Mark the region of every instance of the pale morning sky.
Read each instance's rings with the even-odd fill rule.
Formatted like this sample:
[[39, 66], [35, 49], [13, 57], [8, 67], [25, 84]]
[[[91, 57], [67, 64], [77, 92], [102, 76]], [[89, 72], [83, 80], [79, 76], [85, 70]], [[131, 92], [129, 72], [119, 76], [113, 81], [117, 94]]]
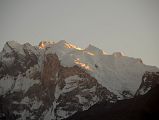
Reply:
[[0, 49], [1, 51], [6, 41], [13, 40], [17, 41], [21, 43], [29, 42], [34, 45], [38, 45], [41, 40], [54, 40], [56, 41], [65, 39], [67, 41], [79, 46], [80, 47], [85, 48], [88, 44], [92, 44], [100, 48], [109, 53], [117, 51], [122, 51], [127, 55], [133, 57], [141, 58], [145, 64], [154, 65], [159, 66], [159, 0], [0, 0]]

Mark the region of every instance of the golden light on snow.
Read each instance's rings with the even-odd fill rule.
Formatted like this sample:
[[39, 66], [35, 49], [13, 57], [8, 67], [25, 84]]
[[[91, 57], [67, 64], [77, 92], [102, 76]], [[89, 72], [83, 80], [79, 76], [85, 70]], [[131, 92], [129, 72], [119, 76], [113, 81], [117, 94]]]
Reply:
[[65, 47], [68, 48], [73, 48], [79, 50], [84, 50], [74, 45], [67, 43], [65, 43]]
[[89, 65], [85, 65], [87, 64], [81, 62], [78, 57], [75, 61], [76, 64], [88, 70], [92, 71], [92, 70]]
[[77, 50], [84, 50], [82, 48], [76, 47]]
[[45, 48], [45, 45], [42, 41], [39, 45], [40, 50], [41, 49]]
[[68, 48], [76, 48], [76, 46], [71, 44], [65, 43], [65, 46]]
[[96, 55], [92, 53], [87, 51], [83, 51], [86, 53], [92, 56]]

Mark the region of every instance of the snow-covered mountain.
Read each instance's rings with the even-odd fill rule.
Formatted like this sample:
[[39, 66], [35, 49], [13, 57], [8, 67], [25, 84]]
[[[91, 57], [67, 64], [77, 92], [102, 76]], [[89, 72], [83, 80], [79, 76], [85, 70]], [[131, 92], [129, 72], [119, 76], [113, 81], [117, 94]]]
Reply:
[[[154, 72], [159, 72], [159, 69], [156, 67], [143, 64], [142, 60], [125, 56], [121, 52], [116, 52], [112, 54], [109, 54], [94, 46], [90, 44], [87, 48], [83, 49], [80, 48], [63, 40], [57, 42], [53, 42], [43, 41], [39, 43], [39, 46], [33, 46], [28, 43], [23, 44], [23, 45], [13, 41], [6, 42], [0, 56], [0, 118], [13, 119], [36, 119], [42, 119], [46, 120], [67, 118], [78, 111], [82, 111], [87, 109], [96, 103], [100, 101], [116, 102], [119, 99], [125, 99], [130, 98], [137, 94], [140, 94], [141, 83], [145, 82], [142, 79], [144, 74], [148, 71], [153, 73]], [[145, 93], [151, 89], [148, 87], [144, 89]]]

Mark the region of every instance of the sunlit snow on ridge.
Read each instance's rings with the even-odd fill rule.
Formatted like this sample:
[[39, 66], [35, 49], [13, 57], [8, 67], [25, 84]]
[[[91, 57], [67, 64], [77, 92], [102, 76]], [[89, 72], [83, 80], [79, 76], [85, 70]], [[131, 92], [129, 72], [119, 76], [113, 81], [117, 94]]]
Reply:
[[[123, 55], [124, 54], [120, 52], [116, 52], [112, 54], [109, 54], [98, 48], [90, 44], [87, 48], [83, 49], [80, 48], [65, 41], [66, 40], [62, 40], [57, 42], [47, 41], [40, 42], [43, 44], [41, 48], [39, 48], [41, 53], [43, 54], [42, 56], [49, 54], [56, 54], [58, 57], [62, 66], [67, 67], [72, 67], [76, 65], [84, 69], [101, 84], [109, 90], [117, 95], [121, 95], [120, 94], [123, 89], [129, 89], [129, 91], [134, 95], [141, 82], [143, 74], [147, 71], [159, 71], [157, 67], [151, 66], [150, 66], [143, 64], [142, 60], [138, 58], [134, 58]], [[19, 48], [15, 48], [19, 44], [13, 42], [10, 42], [10, 46], [12, 46], [16, 51], [20, 51], [21, 55], [23, 52], [20, 48], [24, 46], [22, 44]], [[4, 49], [8, 52], [11, 51], [8, 49]], [[3, 59], [6, 61], [8, 60]], [[126, 88], [124, 87], [127, 86]]]
[[[84, 49], [80, 49], [74, 45], [73, 45], [69, 43], [64, 40], [61, 40], [61, 41], [51, 44], [45, 52], [45, 54], [57, 54], [61, 63], [64, 67], [72, 67], [76, 65], [84, 69], [89, 73], [95, 78], [99, 81], [98, 82], [116, 94], [120, 95], [120, 90], [129, 88], [130, 92], [135, 95], [136, 90], [139, 86], [141, 82], [142, 76], [143, 75], [145, 71], [157, 71], [159, 70], [155, 68], [157, 67], [148, 66], [138, 61], [140, 60], [135, 58], [129, 57], [124, 55], [123, 52], [114, 52], [113, 54], [109, 54], [98, 48], [92, 45], [88, 45], [88, 47]], [[127, 88], [124, 87], [127, 86]]]

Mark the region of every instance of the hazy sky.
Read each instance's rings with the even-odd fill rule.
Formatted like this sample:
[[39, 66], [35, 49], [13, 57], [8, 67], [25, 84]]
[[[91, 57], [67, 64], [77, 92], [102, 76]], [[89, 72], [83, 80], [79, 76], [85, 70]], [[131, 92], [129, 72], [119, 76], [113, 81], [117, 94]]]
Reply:
[[45, 39], [58, 41], [64, 39], [79, 46], [83, 48], [89, 45], [87, 44], [92, 44], [100, 48], [109, 53], [117, 51], [123, 51], [127, 56], [142, 58], [143, 62], [147, 64], [159, 66], [159, 0], [0, 0], [0, 50], [2, 49], [5, 42], [11, 40], [15, 40], [21, 43], [29, 42], [32, 44], [37, 45], [40, 41]]

